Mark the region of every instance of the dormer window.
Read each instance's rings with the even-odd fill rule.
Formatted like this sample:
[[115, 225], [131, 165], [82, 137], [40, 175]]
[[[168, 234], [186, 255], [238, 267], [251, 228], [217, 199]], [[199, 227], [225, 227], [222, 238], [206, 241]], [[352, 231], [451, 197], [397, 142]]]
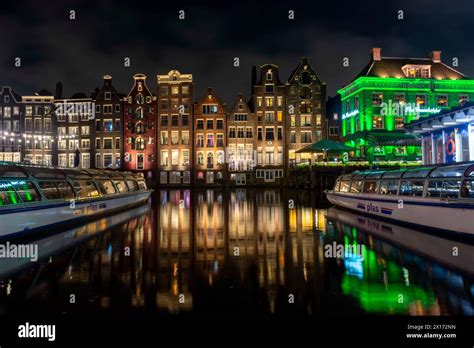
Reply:
[[406, 77], [411, 78], [430, 78], [431, 76], [431, 66], [429, 65], [406, 65], [402, 67], [402, 69]]
[[271, 69], [269, 69], [268, 71], [267, 69], [266, 76], [266, 80], [271, 81], [273, 78], [273, 74]]

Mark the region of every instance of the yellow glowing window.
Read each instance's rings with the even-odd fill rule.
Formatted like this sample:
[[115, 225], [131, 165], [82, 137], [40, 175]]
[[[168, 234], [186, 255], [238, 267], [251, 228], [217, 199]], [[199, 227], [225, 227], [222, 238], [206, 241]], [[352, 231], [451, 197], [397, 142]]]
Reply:
[[277, 111], [277, 120], [278, 122], [282, 122], [283, 118], [283, 112], [281, 111]]
[[383, 122], [383, 117], [381, 116], [374, 116], [373, 119], [373, 128], [376, 129], [380, 129], [384, 127]]

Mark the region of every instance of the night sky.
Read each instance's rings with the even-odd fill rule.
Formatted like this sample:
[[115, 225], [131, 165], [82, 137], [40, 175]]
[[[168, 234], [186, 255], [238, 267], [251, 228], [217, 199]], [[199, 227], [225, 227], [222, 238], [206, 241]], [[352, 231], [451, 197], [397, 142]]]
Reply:
[[[225, 102], [232, 104], [238, 92], [243, 92], [249, 98], [251, 67], [273, 62], [280, 66], [280, 79], [284, 82], [299, 62], [301, 56], [307, 56], [320, 78], [328, 83], [328, 95], [334, 95], [338, 88], [348, 83], [368, 63], [370, 47], [381, 47], [383, 56], [427, 57], [431, 50], [442, 50], [442, 61], [451, 64], [453, 56], [459, 59], [459, 71], [474, 77], [474, 58], [472, 50], [474, 4], [472, 0], [460, 1], [421, 0], [403, 1], [327, 1], [321, 5], [319, 1], [233, 1], [206, 2], [200, 1], [90, 1], [17, 1], [2, 2], [0, 9], [0, 24], [2, 36], [0, 47], [0, 85], [11, 85], [20, 94], [30, 94], [43, 88], [53, 91], [57, 81], [63, 81], [65, 95], [69, 96], [76, 92], [88, 93], [101, 83], [103, 74], [112, 74], [114, 86], [121, 92], [128, 93], [132, 85], [132, 75], [139, 72], [148, 75], [148, 85], [156, 94], [156, 76], [175, 68], [184, 73], [193, 73], [196, 86], [195, 99], [200, 98], [208, 86], [212, 86]], [[14, 67], [14, 57], [22, 57], [22, 68]], [[343, 56], [350, 58], [350, 67], [342, 67]], [[76, 20], [69, 20], [69, 10], [76, 10]], [[178, 10], [185, 10], [185, 20], [178, 20]], [[288, 10], [295, 10], [295, 20], [288, 20]], [[404, 20], [397, 20], [397, 10], [404, 10]], [[124, 57], [131, 57], [131, 67], [124, 67]], [[240, 68], [233, 67], [234, 56], [240, 58]]]

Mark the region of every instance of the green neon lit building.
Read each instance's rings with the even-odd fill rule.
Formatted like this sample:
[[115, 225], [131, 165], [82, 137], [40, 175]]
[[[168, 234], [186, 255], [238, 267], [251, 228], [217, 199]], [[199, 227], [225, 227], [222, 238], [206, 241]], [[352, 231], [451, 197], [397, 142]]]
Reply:
[[416, 119], [429, 116], [438, 113], [442, 110], [457, 106], [469, 100], [474, 101], [474, 81], [458, 71], [442, 62], [440, 51], [432, 51], [429, 58], [404, 58], [382, 57], [380, 48], [373, 48], [371, 60], [367, 66], [361, 71], [351, 83], [341, 88], [338, 92], [341, 96], [342, 109], [341, 134], [346, 144], [356, 148], [355, 157], [373, 162], [382, 161], [422, 161], [421, 144], [418, 138], [405, 132], [404, 125]]

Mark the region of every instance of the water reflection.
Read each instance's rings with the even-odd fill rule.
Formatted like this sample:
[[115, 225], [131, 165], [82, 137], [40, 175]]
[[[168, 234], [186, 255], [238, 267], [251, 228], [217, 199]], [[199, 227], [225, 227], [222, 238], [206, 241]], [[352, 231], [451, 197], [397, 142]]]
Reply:
[[[328, 210], [311, 192], [285, 191], [276, 189], [242, 190], [214, 190], [164, 190], [156, 192], [151, 204], [39, 240], [40, 261], [33, 265], [13, 259], [0, 265], [0, 313], [4, 315], [18, 314], [25, 310], [38, 312], [45, 308], [61, 313], [109, 313], [124, 317], [137, 311], [146, 315], [179, 314], [202, 316], [217, 312], [235, 317], [266, 317], [275, 315], [283, 317], [323, 317], [329, 315], [375, 313], [420, 315], [425, 314], [474, 314], [473, 245], [434, 236], [332, 208]], [[327, 251], [333, 246], [362, 246], [361, 253], [328, 256]], [[459, 256], [453, 257], [453, 247], [457, 248]], [[76, 301], [71, 304], [71, 293]]]

